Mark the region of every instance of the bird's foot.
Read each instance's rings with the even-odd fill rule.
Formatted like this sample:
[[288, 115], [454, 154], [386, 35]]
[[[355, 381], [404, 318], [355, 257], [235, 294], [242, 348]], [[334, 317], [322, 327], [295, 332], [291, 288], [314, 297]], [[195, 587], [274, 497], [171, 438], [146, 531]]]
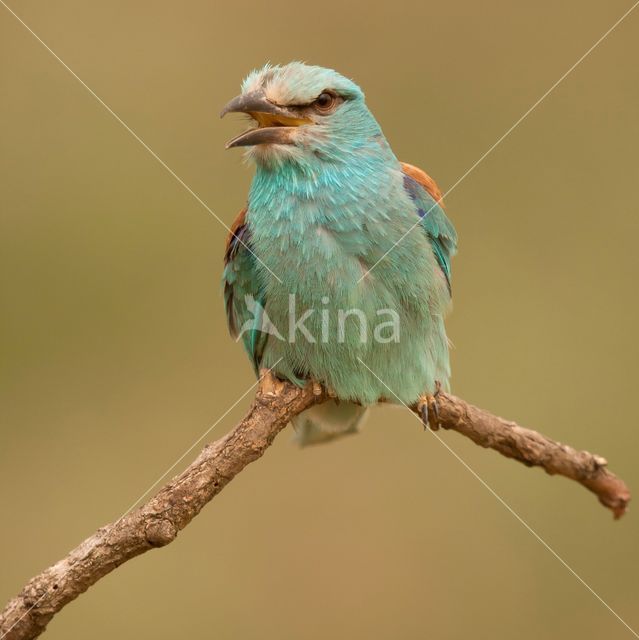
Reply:
[[436, 381], [436, 388], [434, 394], [425, 394], [420, 397], [417, 404], [417, 409], [422, 421], [423, 426], [425, 431], [429, 426], [434, 432], [440, 428], [439, 411], [438, 396], [441, 391], [441, 383]]
[[337, 394], [332, 387], [326, 385], [322, 385], [322, 383], [315, 379], [311, 379], [311, 383], [314, 396], [321, 396], [324, 392], [330, 398], [336, 398]]
[[270, 396], [276, 396], [280, 394], [283, 387], [284, 383], [275, 376], [271, 369], [264, 368], [259, 371], [259, 387], [261, 395]]

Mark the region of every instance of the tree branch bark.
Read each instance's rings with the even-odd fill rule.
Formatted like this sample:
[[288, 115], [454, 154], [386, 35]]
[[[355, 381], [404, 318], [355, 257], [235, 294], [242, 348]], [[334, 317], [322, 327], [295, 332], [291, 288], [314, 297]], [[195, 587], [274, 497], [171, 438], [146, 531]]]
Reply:
[[[267, 376], [263, 381], [247, 414], [232, 431], [212, 444], [207, 445], [191, 465], [166, 485], [146, 503], [118, 520], [99, 529], [61, 560], [30, 580], [18, 595], [9, 602], [0, 616], [0, 640], [25, 640], [39, 637], [55, 614], [101, 578], [125, 562], [149, 550], [169, 544], [186, 525], [247, 465], [262, 456], [275, 437], [295, 415], [312, 405], [327, 400], [325, 393], [314, 393], [311, 384], [302, 389]], [[457, 431], [482, 447], [490, 448], [530, 466], [540, 466], [551, 474], [559, 474], [577, 481], [597, 495], [601, 503], [613, 511], [616, 518], [622, 516], [631, 496], [624, 482], [609, 471], [603, 458], [556, 442], [538, 433], [497, 417], [454, 396], [442, 393], [438, 397], [440, 427]]]
[[528, 466], [539, 466], [551, 475], [560, 475], [578, 482], [595, 494], [601, 503], [612, 511], [616, 520], [624, 514], [630, 500], [630, 491], [624, 482], [607, 469], [607, 460], [601, 456], [584, 451], [576, 450], [569, 446], [553, 440], [537, 432], [520, 426], [514, 422], [505, 420], [449, 394], [440, 394], [439, 401], [440, 427], [447, 429], [452, 429], [469, 438], [477, 445], [495, 450], [505, 456], [519, 461]]

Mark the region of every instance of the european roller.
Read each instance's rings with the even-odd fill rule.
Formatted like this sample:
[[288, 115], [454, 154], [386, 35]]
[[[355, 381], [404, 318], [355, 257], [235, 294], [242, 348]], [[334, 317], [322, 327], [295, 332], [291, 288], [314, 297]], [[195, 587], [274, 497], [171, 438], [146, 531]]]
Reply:
[[243, 147], [256, 166], [246, 205], [233, 223], [226, 247], [223, 281], [226, 312], [231, 333], [242, 341], [257, 373], [270, 368], [276, 377], [303, 386], [308, 380], [327, 389], [332, 400], [304, 411], [293, 421], [301, 444], [319, 443], [357, 430], [368, 408], [380, 402], [420, 406], [425, 424], [432, 423], [439, 388], [447, 389], [450, 375], [449, 347], [443, 320], [451, 304], [451, 258], [456, 250], [456, 231], [444, 212], [440, 189], [424, 171], [397, 159], [367, 105], [360, 86], [333, 70], [295, 62], [281, 66], [267, 66], [248, 75], [239, 94], [224, 107], [222, 114], [237, 112], [249, 115], [254, 126], [227, 143], [227, 148]]

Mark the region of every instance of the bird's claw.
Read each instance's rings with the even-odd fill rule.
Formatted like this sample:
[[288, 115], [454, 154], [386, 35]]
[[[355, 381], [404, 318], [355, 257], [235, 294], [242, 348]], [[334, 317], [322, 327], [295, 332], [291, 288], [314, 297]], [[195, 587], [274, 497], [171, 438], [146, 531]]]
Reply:
[[312, 391], [315, 396], [321, 396], [324, 392], [330, 398], [336, 398], [337, 395], [333, 388], [329, 386], [323, 384], [317, 380], [311, 378]]
[[440, 419], [438, 397], [441, 391], [441, 383], [437, 381], [435, 391], [433, 394], [425, 394], [421, 396], [417, 404], [417, 408], [422, 421], [423, 426], [425, 431], [429, 426], [434, 432], [440, 428]]
[[271, 369], [265, 368], [260, 369], [259, 382], [259, 386], [261, 394], [267, 396], [278, 396], [285, 384], [274, 375]]

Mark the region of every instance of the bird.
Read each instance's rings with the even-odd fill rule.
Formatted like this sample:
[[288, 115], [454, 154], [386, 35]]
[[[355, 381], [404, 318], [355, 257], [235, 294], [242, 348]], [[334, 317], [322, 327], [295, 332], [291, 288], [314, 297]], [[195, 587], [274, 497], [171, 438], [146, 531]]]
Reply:
[[226, 143], [226, 148], [242, 148], [255, 169], [246, 203], [230, 228], [224, 254], [223, 288], [225, 308], [230, 334], [242, 342], [258, 377], [264, 372], [301, 386], [310, 382], [328, 391], [329, 400], [306, 410], [293, 419], [297, 439], [302, 446], [324, 442], [359, 431], [369, 408], [381, 403], [419, 407], [425, 427], [437, 425], [437, 393], [450, 387], [449, 343], [443, 321], [451, 306], [451, 259], [457, 249], [457, 232], [444, 211], [442, 192], [428, 174], [414, 165], [399, 162], [367, 104], [362, 89], [352, 80], [334, 70], [299, 62], [267, 66], [252, 71], [243, 81], [240, 94], [227, 103], [220, 114], [239, 113], [249, 117], [252, 126]]

